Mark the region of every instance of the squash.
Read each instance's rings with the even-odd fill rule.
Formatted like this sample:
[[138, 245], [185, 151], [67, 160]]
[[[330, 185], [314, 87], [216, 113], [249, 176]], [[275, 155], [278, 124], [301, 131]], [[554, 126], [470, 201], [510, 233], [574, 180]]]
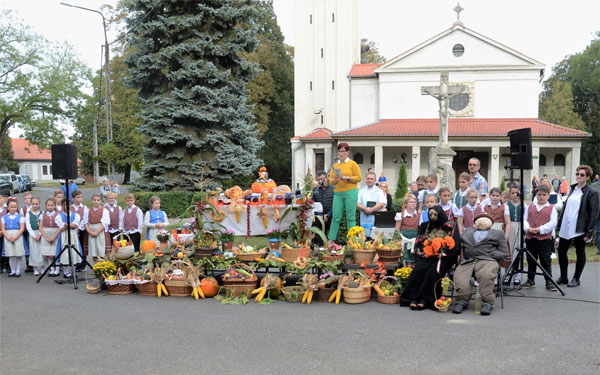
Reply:
[[218, 283], [216, 279], [212, 277], [204, 277], [200, 282], [200, 287], [205, 297], [210, 298], [216, 296], [218, 292], [219, 288], [219, 287]]
[[267, 189], [269, 193], [273, 192], [277, 186], [275, 182], [271, 179], [267, 179], [269, 180], [258, 180], [253, 183], [252, 183], [251, 187], [253, 192], [256, 193], [262, 193], [263, 189]]
[[151, 240], [145, 240], [142, 244], [141, 248], [140, 249], [142, 254], [144, 254], [149, 251], [156, 249], [156, 247], [157, 247], [155, 242]]

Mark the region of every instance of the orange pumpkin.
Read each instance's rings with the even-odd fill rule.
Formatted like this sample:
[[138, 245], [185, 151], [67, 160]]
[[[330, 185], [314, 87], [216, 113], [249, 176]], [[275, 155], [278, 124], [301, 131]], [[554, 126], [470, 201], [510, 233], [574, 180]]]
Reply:
[[207, 278], [203, 278], [200, 282], [200, 286], [205, 296], [209, 298], [213, 297], [218, 294], [219, 287], [218, 283], [216, 279], [212, 277], [205, 277]]
[[156, 249], [156, 244], [154, 241], [150, 240], [145, 240], [142, 244], [141, 249], [141, 253], [144, 254], [149, 251]]
[[268, 193], [272, 193], [277, 186], [275, 182], [273, 180], [269, 179], [270, 180], [259, 180], [252, 183], [251, 187], [253, 192], [258, 193], [262, 193], [263, 189], [268, 189]]

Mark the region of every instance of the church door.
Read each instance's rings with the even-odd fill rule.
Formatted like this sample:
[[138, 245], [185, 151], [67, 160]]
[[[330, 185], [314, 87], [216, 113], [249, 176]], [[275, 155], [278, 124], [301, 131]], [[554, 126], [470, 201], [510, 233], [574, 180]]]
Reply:
[[[453, 160], [453, 168], [455, 171], [456, 178], [455, 183], [456, 188], [458, 188], [458, 176], [463, 172], [469, 173], [468, 167], [468, 163], [469, 159], [474, 157], [479, 159], [481, 162], [481, 167], [479, 171], [480, 174], [489, 181], [488, 176], [487, 170], [489, 162], [489, 153], [485, 152], [478, 152], [468, 151], [456, 150], [457, 154]], [[488, 190], [492, 187], [488, 186]]]

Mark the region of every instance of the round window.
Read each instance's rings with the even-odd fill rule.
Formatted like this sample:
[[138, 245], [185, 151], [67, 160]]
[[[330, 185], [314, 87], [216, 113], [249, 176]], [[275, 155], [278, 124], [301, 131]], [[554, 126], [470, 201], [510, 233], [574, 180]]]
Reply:
[[454, 45], [452, 51], [455, 57], [459, 57], [463, 55], [464, 51], [465, 50], [463, 45], [459, 44], [455, 44], [457, 45]]
[[469, 95], [467, 94], [461, 93], [450, 98], [449, 101], [449, 108], [455, 111], [460, 111], [467, 107], [467, 106], [469, 102]]

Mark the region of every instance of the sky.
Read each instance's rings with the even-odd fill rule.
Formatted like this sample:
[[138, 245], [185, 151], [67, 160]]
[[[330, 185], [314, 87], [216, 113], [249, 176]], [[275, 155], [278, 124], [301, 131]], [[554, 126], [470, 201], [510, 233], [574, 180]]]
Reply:
[[[464, 9], [459, 16], [466, 27], [547, 65], [545, 78], [550, 76], [552, 67], [568, 55], [583, 51], [599, 29], [600, 0], [501, 0], [463, 0], [459, 2]], [[388, 60], [449, 28], [457, 17], [453, 9], [456, 5], [456, 0], [359, 0], [359, 32], [361, 38], [367, 38], [377, 43], [381, 54]], [[16, 11], [19, 18], [49, 40], [58, 41], [68, 41], [86, 64], [95, 71], [101, 66], [101, 46], [104, 42], [102, 20], [98, 14], [64, 6], [55, 0], [0, 0], [0, 9], [11, 9]], [[274, 0], [274, 8], [287, 44], [294, 45], [294, 0]], [[99, 10], [102, 4], [116, 4], [117, 0], [62, 0], [71, 4]], [[115, 39], [116, 34], [109, 29], [109, 42]]]

